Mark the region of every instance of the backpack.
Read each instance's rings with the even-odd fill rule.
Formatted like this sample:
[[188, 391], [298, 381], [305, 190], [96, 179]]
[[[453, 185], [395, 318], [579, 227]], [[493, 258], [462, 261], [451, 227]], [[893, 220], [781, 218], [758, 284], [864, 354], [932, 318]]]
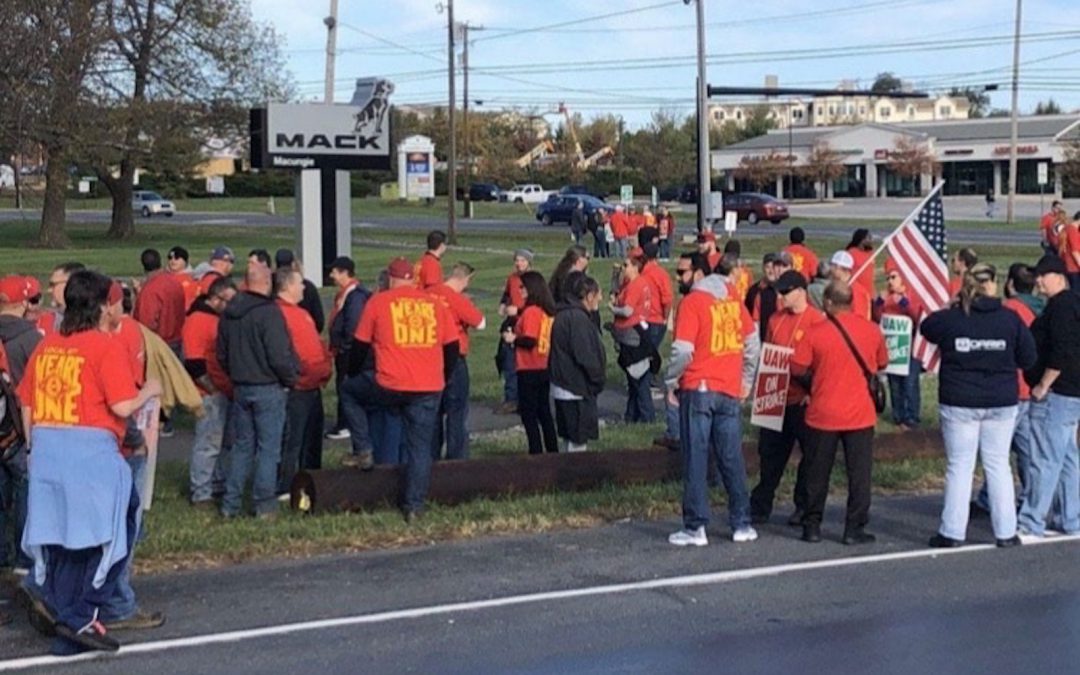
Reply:
[[15, 454], [26, 438], [23, 422], [21, 406], [16, 395], [14, 383], [8, 370], [0, 369], [0, 459], [7, 461]]

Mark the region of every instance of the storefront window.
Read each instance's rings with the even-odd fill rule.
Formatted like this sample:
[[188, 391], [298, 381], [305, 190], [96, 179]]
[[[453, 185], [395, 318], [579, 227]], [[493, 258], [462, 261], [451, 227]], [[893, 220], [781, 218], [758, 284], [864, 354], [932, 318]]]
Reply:
[[989, 161], [981, 161], [979, 162], [946, 162], [942, 164], [942, 175], [945, 181], [943, 191], [944, 195], [984, 195], [993, 185], [993, 164]]

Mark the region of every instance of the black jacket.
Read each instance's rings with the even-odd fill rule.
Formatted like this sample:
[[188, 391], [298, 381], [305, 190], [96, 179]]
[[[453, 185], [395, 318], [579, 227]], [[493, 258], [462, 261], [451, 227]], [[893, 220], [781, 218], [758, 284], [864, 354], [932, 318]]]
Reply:
[[304, 292], [302, 300], [297, 304], [309, 313], [314, 321], [316, 328], [319, 333], [323, 331], [325, 324], [325, 318], [323, 304], [317, 288], [310, 280], [304, 278]]
[[926, 339], [941, 349], [939, 400], [942, 405], [972, 408], [989, 408], [1013, 406], [1018, 402], [1017, 370], [1031, 367], [1036, 360], [1035, 344], [1030, 332], [1016, 313], [1004, 307], [999, 299], [981, 297], [973, 302], [969, 316], [958, 306], [934, 312], [923, 320], [920, 331]]
[[570, 222], [571, 231], [577, 234], [581, 234], [586, 231], [588, 218], [582, 209], [575, 208], [571, 211]]
[[11, 315], [0, 315], [0, 342], [7, 354], [12, 379], [17, 384], [21, 381], [26, 365], [31, 354], [43, 337], [41, 333], [33, 323], [22, 318]]
[[549, 360], [550, 382], [578, 396], [595, 399], [605, 386], [606, 358], [600, 332], [592, 318], [579, 301], [572, 300], [558, 306], [552, 327]]
[[264, 385], [277, 384], [290, 388], [299, 376], [298, 360], [291, 344], [282, 312], [271, 299], [255, 293], [246, 291], [238, 294], [227, 306], [219, 324], [217, 340], [217, 354], [222, 367], [235, 385]]
[[359, 284], [345, 296], [342, 309], [335, 317], [328, 331], [330, 347], [340, 355], [348, 352], [353, 342], [353, 336], [368, 299], [372, 294], [365, 288]]
[[1032, 386], [1037, 385], [1046, 369], [1060, 369], [1061, 373], [1050, 389], [1055, 393], [1064, 396], [1080, 397], [1080, 295], [1066, 289], [1049, 300], [1044, 310], [1033, 323], [1031, 327], [1038, 353], [1038, 360], [1031, 369], [1025, 372], [1025, 380]]

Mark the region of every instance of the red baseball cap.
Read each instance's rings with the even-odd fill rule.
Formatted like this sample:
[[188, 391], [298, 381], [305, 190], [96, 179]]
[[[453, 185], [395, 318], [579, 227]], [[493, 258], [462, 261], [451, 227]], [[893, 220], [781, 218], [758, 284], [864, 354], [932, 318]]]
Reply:
[[41, 296], [41, 285], [37, 278], [32, 276], [27, 277], [25, 277], [28, 289], [27, 292], [29, 298], [32, 299]]
[[29, 292], [30, 287], [26, 277], [15, 275], [9, 275], [0, 279], [0, 302], [9, 303], [16, 303], [27, 300], [32, 297]]
[[398, 257], [390, 261], [387, 270], [390, 277], [402, 280], [413, 280], [413, 266], [405, 257]]
[[643, 248], [639, 246], [640, 247], [635, 247], [629, 250], [627, 254], [627, 258], [641, 258], [645, 257], [645, 254]]
[[716, 241], [716, 237], [714, 233], [710, 231], [706, 232], [703, 232], [698, 235], [697, 240], [698, 243], [714, 242]]

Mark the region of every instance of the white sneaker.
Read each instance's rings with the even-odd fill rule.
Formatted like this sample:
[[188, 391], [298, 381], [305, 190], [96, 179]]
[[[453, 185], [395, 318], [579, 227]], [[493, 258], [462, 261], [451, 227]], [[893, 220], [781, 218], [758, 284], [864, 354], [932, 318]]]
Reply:
[[1045, 537], [1043, 536], [1037, 535], [1023, 529], [1017, 529], [1017, 535], [1020, 539], [1022, 544], [1027, 545], [1044, 541]]
[[745, 543], [752, 542], [758, 539], [758, 532], [751, 526], [744, 526], [734, 531], [732, 537], [733, 542], [738, 543]]
[[670, 535], [668, 539], [670, 544], [681, 547], [692, 546], [702, 547], [708, 544], [705, 528], [703, 526], [693, 530], [683, 529]]
[[352, 436], [348, 428], [343, 428], [338, 430], [329, 432], [325, 434], [324, 438], [331, 440], [343, 440], [348, 439]]

